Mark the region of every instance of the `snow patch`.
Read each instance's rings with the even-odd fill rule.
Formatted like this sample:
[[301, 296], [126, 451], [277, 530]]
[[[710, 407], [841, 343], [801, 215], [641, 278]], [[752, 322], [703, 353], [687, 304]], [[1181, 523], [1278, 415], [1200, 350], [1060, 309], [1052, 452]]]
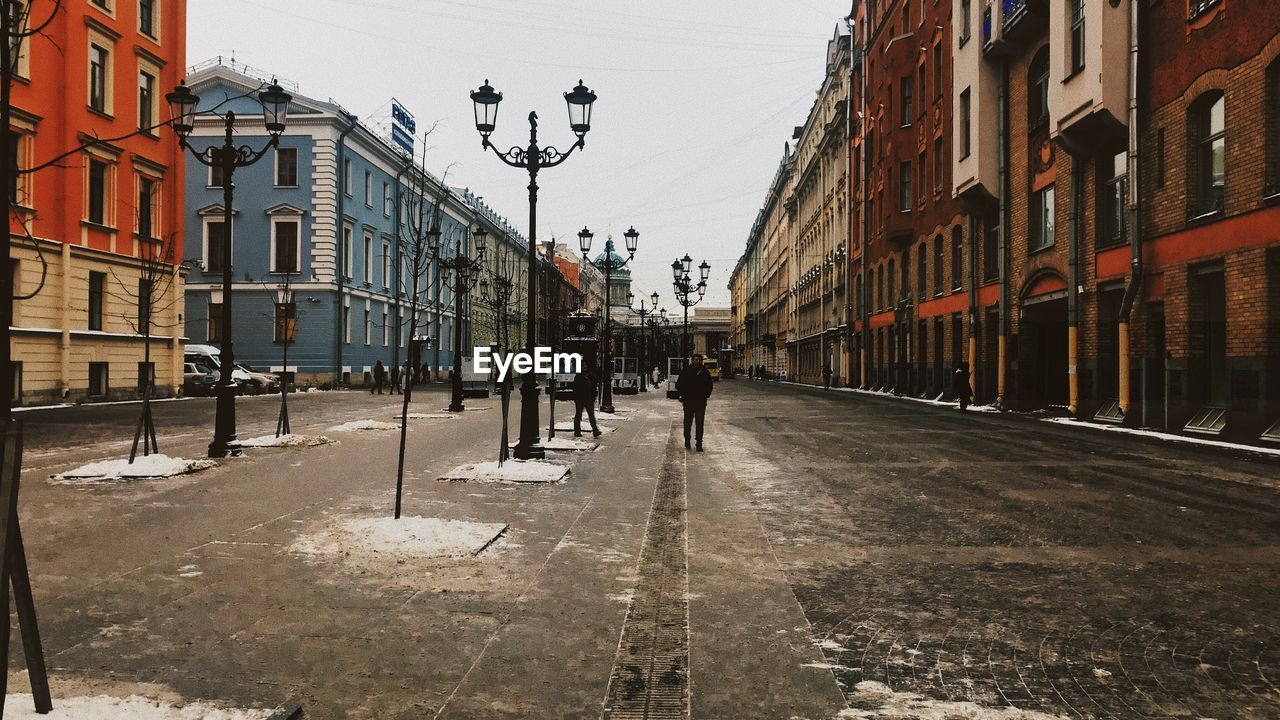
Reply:
[[240, 441], [241, 447], [252, 448], [304, 447], [315, 446], [332, 443], [333, 440], [325, 436], [313, 436], [297, 434], [286, 434], [278, 437], [271, 435], [262, 436]]
[[508, 529], [507, 524], [474, 522], [421, 517], [403, 517], [399, 519], [382, 517], [378, 518], [347, 518], [315, 534], [299, 539], [289, 548], [292, 552], [304, 555], [341, 557], [345, 559], [396, 561], [419, 558], [458, 558], [478, 555]]
[[825, 639], [815, 644], [822, 649], [837, 652], [848, 652], [848, 648], [844, 647], [838, 642], [829, 639]]
[[95, 462], [52, 476], [55, 481], [74, 483], [106, 482], [127, 479], [143, 479], [172, 477], [196, 472], [217, 466], [213, 460], [173, 458], [160, 453], [147, 456], [138, 456], [131, 465], [126, 458]]
[[843, 710], [837, 718], [846, 719], [909, 718], [915, 720], [1067, 720], [1064, 716], [1052, 715], [1037, 711], [1025, 710], [1014, 707], [989, 708], [968, 701], [944, 701], [909, 692], [895, 692], [883, 683], [872, 681], [863, 681], [856, 684], [850, 699], [855, 708]]
[[385, 430], [398, 430], [400, 425], [386, 422], [371, 420], [355, 420], [328, 428], [330, 432], [380, 431]]
[[[492, 407], [488, 405], [482, 405], [480, 406], [465, 406], [462, 411], [478, 411], [487, 410]], [[456, 412], [449, 411], [449, 408], [445, 408], [440, 411], [442, 412], [456, 414]]]
[[120, 698], [103, 695], [88, 697], [54, 698], [52, 713], [41, 715], [35, 713], [31, 694], [8, 694], [5, 703], [5, 716], [14, 720], [264, 720], [273, 714], [274, 710], [248, 710], [223, 708], [204, 702], [173, 704], [136, 695]]
[[549, 462], [533, 460], [525, 461], [511, 460], [504, 463], [501, 467], [494, 461], [459, 466], [441, 476], [440, 480], [486, 482], [527, 483], [555, 483], [560, 481], [571, 472], [567, 466]]
[[[407, 413], [407, 419], [452, 419], [457, 417], [458, 414], [446, 412], [436, 412], [432, 413]], [[398, 413], [391, 416], [398, 421], [402, 416]]]
[[1103, 431], [1157, 439], [1170, 443], [1195, 445], [1255, 453], [1280, 458], [1280, 448], [1272, 448], [1240, 444], [1216, 440], [1178, 435], [1158, 431], [1138, 429], [1089, 422], [1063, 417], [1042, 418], [1046, 422], [1077, 427], [1083, 427]]
[[[598, 447], [597, 443], [578, 438], [568, 437], [558, 437], [545, 440], [541, 443], [544, 449], [554, 451], [590, 451]], [[513, 442], [511, 447], [515, 447], [517, 443]]]
[[[567, 432], [571, 433], [575, 430], [572, 421], [565, 423], [555, 425], [556, 432]], [[598, 427], [602, 434], [607, 434], [615, 431], [615, 427], [602, 425]], [[583, 431], [584, 435], [590, 432], [589, 425], [584, 417]]]

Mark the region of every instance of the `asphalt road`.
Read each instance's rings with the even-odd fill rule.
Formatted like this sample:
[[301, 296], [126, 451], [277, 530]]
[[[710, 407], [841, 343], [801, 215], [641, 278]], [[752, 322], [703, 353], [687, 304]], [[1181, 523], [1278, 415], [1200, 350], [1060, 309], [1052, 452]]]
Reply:
[[[343, 523], [388, 517], [392, 505], [398, 436], [395, 432], [335, 433], [328, 427], [358, 418], [391, 421], [395, 400], [358, 393], [315, 393], [291, 402], [295, 431], [334, 436], [340, 444], [252, 452], [200, 473], [177, 478], [93, 485], [55, 484], [47, 476], [83, 462], [126, 455], [137, 408], [129, 405], [27, 412], [28, 448], [21, 512], [55, 695], [164, 695], [252, 708], [301, 703], [308, 718], [989, 718], [1274, 718], [1279, 716], [1280, 494], [1277, 466], [1245, 455], [1211, 454], [1015, 418], [968, 413], [895, 400], [740, 380], [720, 382], [710, 403], [706, 453], [685, 453], [679, 435], [678, 405], [654, 393], [615, 400], [624, 413], [594, 452], [553, 454], [573, 472], [558, 485], [520, 485], [436, 480], [455, 465], [492, 459], [498, 446], [499, 402], [474, 400], [460, 418], [412, 420], [406, 448], [405, 516], [507, 526], [496, 540], [470, 556], [436, 559], [354, 551], [316, 552]], [[157, 404], [162, 452], [199, 458], [208, 442], [211, 400]], [[240, 402], [242, 437], [271, 432], [277, 405], [265, 397]], [[415, 401], [414, 412], [433, 413], [448, 403], [442, 389]], [[25, 675], [12, 671], [9, 691], [24, 690]]]

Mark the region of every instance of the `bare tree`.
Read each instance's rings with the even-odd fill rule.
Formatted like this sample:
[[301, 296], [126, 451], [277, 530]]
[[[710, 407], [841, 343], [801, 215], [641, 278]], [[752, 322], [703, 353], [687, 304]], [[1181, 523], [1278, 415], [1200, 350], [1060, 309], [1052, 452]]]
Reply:
[[[520, 300], [517, 284], [523, 262], [519, 254], [506, 247], [495, 245], [491, 260], [484, 269], [484, 275], [479, 282], [479, 294], [481, 303], [487, 310], [492, 323], [494, 346], [504, 352], [509, 352], [511, 345], [510, 334], [511, 318], [517, 311]], [[513, 381], [509, 373], [502, 381], [495, 384], [495, 391], [499, 393], [501, 401], [501, 426], [498, 462], [500, 467], [508, 458], [510, 450], [508, 418]]]

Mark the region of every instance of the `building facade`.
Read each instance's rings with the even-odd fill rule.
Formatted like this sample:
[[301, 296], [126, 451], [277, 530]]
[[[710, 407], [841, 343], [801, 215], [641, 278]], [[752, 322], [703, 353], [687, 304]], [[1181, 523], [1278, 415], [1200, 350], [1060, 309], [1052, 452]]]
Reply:
[[[162, 95], [180, 81], [185, 50], [185, 1], [141, 2], [130, 0], [65, 0], [41, 33], [24, 40], [12, 90], [13, 117], [9, 131], [18, 172], [9, 219], [15, 301], [12, 334], [16, 404], [137, 398], [148, 375], [153, 375], [155, 395], [175, 395], [182, 387], [182, 299], [185, 272], [177, 264], [183, 256], [183, 156], [174, 133], [160, 125], [167, 117]], [[44, 24], [56, 4], [30, 2], [28, 23]]]

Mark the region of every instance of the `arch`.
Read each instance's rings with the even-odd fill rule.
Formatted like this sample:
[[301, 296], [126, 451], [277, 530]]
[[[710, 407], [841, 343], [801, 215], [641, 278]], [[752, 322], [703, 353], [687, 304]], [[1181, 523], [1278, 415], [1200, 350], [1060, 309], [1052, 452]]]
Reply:
[[1066, 278], [1056, 270], [1051, 268], [1044, 268], [1033, 273], [1024, 282], [1018, 296], [1023, 303], [1038, 298], [1043, 298], [1060, 293], [1066, 294], [1067, 286]]

